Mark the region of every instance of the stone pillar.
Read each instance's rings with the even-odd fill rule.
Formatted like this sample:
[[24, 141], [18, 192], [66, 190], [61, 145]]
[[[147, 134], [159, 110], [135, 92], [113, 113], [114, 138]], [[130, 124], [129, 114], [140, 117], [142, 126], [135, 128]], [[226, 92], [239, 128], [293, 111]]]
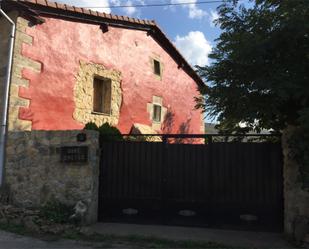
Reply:
[[[72, 206], [81, 200], [87, 207], [87, 211], [85, 219], [86, 223], [90, 224], [97, 222], [99, 162], [100, 158], [99, 147], [99, 134], [95, 131], [78, 131], [41, 131], [9, 132], [9, 137], [7, 145], [7, 158], [5, 172], [5, 182], [10, 188], [12, 203], [19, 207], [34, 208], [39, 207], [53, 200]], [[88, 158], [87, 162], [82, 162], [66, 163], [61, 161], [61, 147], [67, 146], [88, 146]], [[86, 134], [87, 140], [83, 142], [77, 142], [77, 135], [81, 133]]]
[[304, 189], [302, 181], [300, 175], [300, 167], [293, 156], [289, 141], [291, 137], [298, 129], [294, 127], [289, 127], [284, 131], [282, 139], [282, 143], [284, 158], [283, 174], [284, 176], [284, 230], [286, 234], [290, 238], [294, 239], [299, 242], [304, 241], [307, 233], [308, 237], [309, 229], [309, 191]]

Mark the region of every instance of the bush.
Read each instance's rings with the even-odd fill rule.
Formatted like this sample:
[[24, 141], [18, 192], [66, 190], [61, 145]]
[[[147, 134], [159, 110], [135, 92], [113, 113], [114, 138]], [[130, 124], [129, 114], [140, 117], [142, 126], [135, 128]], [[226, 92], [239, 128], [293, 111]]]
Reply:
[[99, 127], [94, 123], [92, 122], [90, 122], [86, 124], [84, 129], [91, 130], [95, 130], [99, 132], [100, 134], [100, 143], [104, 141], [122, 141], [123, 139], [123, 138], [120, 131], [115, 127], [111, 126], [109, 123], [105, 123]]
[[89, 122], [85, 125], [84, 129], [89, 130], [98, 130], [99, 129], [97, 125], [93, 122]]

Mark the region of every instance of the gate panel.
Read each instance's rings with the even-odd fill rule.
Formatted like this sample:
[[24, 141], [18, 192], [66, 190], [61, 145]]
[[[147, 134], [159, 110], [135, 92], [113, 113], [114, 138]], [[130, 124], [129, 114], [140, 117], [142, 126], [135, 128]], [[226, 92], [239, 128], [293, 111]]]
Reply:
[[165, 167], [167, 168], [167, 184], [166, 188], [167, 192], [167, 200], [172, 201], [185, 203], [192, 202], [196, 202], [205, 203], [210, 195], [208, 185], [209, 173], [208, 150], [209, 152], [208, 146], [202, 145], [177, 144], [166, 145], [166, 163]]
[[[122, 141], [103, 143], [102, 147], [99, 198], [99, 220], [108, 219], [119, 217], [134, 222], [140, 222], [139, 218], [146, 222], [153, 223], [166, 223], [195, 225], [205, 225], [231, 223], [241, 223], [240, 215], [252, 215], [257, 217], [257, 225], [266, 227], [271, 226], [281, 228], [283, 219], [282, 166], [281, 144], [267, 143], [211, 143], [207, 145], [197, 144], [169, 144], [154, 142], [134, 142]], [[192, 211], [195, 217], [180, 217], [180, 212], [184, 210]], [[123, 210], [133, 210], [134, 215], [129, 215]]]
[[99, 219], [105, 216], [108, 216], [115, 212], [121, 213], [121, 209], [132, 208], [151, 208], [160, 204], [162, 191], [160, 179], [162, 179], [162, 170], [161, 165], [163, 165], [162, 144], [158, 143], [134, 142], [109, 142], [102, 145], [100, 175], [99, 198]]
[[239, 215], [252, 214], [258, 217], [260, 223], [269, 224], [277, 223], [280, 227], [283, 214], [282, 163], [281, 148], [279, 144], [267, 143], [214, 143], [212, 146], [212, 173], [213, 183], [212, 202], [215, 207], [214, 211], [218, 216], [224, 214], [223, 219], [239, 219]]

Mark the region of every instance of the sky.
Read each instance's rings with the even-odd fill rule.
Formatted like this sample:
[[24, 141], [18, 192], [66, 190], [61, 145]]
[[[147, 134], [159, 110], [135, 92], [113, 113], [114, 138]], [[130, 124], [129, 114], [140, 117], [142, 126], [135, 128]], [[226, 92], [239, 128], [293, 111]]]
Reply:
[[[217, 6], [221, 3], [196, 4], [199, 0], [57, 0], [60, 2], [80, 7], [87, 7], [98, 11], [115, 14], [128, 16], [143, 19], [155, 20], [156, 22], [168, 37], [176, 46], [192, 66], [199, 65], [204, 66], [209, 64], [208, 55], [215, 44], [215, 39], [220, 35], [220, 29], [214, 25], [213, 21], [218, 17], [216, 10]], [[143, 5], [168, 3], [171, 4], [187, 3], [189, 2], [193, 4], [187, 5], [179, 5], [159, 7], [146, 7], [138, 8], [131, 6], [138, 5]], [[121, 5], [130, 6], [132, 7], [120, 8], [109, 8], [116, 5]], [[110, 7], [108, 8], [92, 8], [94, 7]]]

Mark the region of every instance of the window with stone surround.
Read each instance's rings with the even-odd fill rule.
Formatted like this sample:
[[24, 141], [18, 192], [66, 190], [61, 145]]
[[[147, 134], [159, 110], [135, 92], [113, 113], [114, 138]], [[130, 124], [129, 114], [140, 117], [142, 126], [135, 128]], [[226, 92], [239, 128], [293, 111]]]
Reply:
[[[113, 126], [117, 126], [119, 119], [120, 111], [122, 100], [121, 79], [121, 75], [120, 71], [113, 69], [108, 69], [103, 66], [105, 65], [89, 62], [80, 61], [80, 66], [78, 74], [76, 76], [76, 83], [74, 89], [74, 93], [75, 109], [73, 115], [74, 119], [79, 122], [83, 124], [87, 124], [88, 122], [92, 122], [99, 126], [107, 122], [108, 123]], [[110, 99], [110, 103], [109, 108], [104, 107], [102, 110], [106, 109], [110, 109], [109, 114], [94, 112], [94, 84], [94, 78], [104, 80], [106, 79], [109, 83], [108, 85], [110, 88], [109, 92], [111, 96], [104, 99]], [[103, 98], [104, 94], [101, 94], [100, 102], [104, 103], [101, 99]], [[97, 96], [96, 99], [99, 99]]]
[[154, 72], [156, 75], [161, 76], [161, 65], [160, 61], [159, 61], [155, 59], [154, 58], [153, 64], [154, 68]]
[[154, 104], [153, 107], [153, 118], [152, 118], [154, 122], [161, 122], [161, 106], [159, 105]]
[[167, 109], [164, 105], [163, 107], [163, 98], [160, 96], [153, 96], [152, 98], [152, 102], [148, 103], [147, 104], [147, 111], [149, 114], [149, 118], [152, 124], [152, 126], [151, 126], [153, 130], [158, 131], [161, 129], [161, 126], [167, 111]]
[[111, 80], [109, 79], [104, 78], [94, 77], [93, 84], [93, 112], [97, 113], [101, 113], [110, 115], [111, 113]]

